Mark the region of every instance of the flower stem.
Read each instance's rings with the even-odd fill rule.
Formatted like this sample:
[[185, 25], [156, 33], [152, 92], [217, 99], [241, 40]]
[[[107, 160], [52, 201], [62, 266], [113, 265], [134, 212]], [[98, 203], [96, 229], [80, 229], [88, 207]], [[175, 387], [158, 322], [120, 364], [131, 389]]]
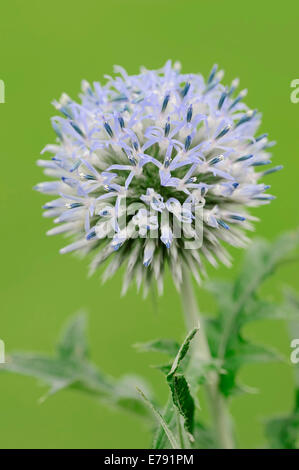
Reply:
[[[199, 334], [195, 336], [193, 344], [191, 364], [196, 365], [202, 362], [209, 362], [211, 359], [211, 355], [204, 329], [203, 321], [200, 321], [199, 311], [193, 289], [191, 277], [187, 269], [184, 269], [183, 276], [183, 280], [181, 288], [181, 298], [185, 320], [187, 330], [189, 331], [200, 323], [200, 327]], [[211, 416], [213, 423], [218, 447], [226, 449], [234, 448], [234, 441], [230, 416], [226, 401], [219, 390], [219, 375], [214, 371], [210, 371], [207, 376], [207, 380], [205, 385], [207, 397], [210, 407]]]

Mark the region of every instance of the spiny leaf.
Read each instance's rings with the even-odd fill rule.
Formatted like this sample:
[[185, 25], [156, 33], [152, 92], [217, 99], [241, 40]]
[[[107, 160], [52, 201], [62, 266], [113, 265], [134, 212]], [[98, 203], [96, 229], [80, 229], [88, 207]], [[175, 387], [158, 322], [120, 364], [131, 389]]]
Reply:
[[155, 340], [145, 343], [138, 343], [134, 345], [135, 348], [142, 352], [159, 352], [167, 354], [172, 357], [174, 357], [177, 353], [179, 349], [179, 343], [173, 340], [167, 339], [157, 339], [159, 340]]
[[149, 408], [150, 408], [158, 422], [161, 425], [165, 432], [173, 449], [178, 449], [180, 448], [174, 435], [161, 414], [155, 407], [153, 404], [144, 394], [138, 387], [137, 389], [138, 392]]
[[253, 298], [249, 299], [240, 315], [240, 322], [242, 325], [250, 322], [268, 319], [276, 319], [289, 320], [294, 317], [294, 313], [286, 301], [279, 304], [259, 299], [256, 297]]
[[180, 374], [175, 374], [168, 376], [168, 381], [172, 394], [173, 403], [177, 408], [179, 412], [184, 419], [184, 426], [188, 434], [189, 439], [193, 442], [194, 439], [192, 435], [193, 431], [194, 423], [194, 418], [195, 406], [194, 401], [190, 393], [189, 387], [187, 382], [184, 376]]
[[238, 300], [238, 304], [244, 303], [250, 294], [251, 295], [257, 289], [267, 276], [271, 275], [280, 264], [287, 261], [287, 257], [298, 247], [299, 239], [299, 231], [297, 231], [285, 234], [284, 234], [272, 243], [265, 240], [256, 240], [250, 247], [246, 254], [242, 270], [235, 283], [234, 290], [234, 298]]
[[167, 376], [167, 381], [171, 390], [173, 402], [181, 416], [184, 418], [184, 426], [190, 440], [193, 441], [192, 433], [194, 422], [194, 414], [195, 408], [194, 401], [190, 393], [188, 384], [184, 375], [176, 373], [178, 370], [189, 349], [191, 342], [199, 328], [195, 328], [190, 331], [179, 350], [176, 356], [170, 371]]
[[[267, 421], [266, 426], [266, 436], [272, 448], [287, 449], [299, 449], [299, 364], [295, 364], [294, 367], [295, 382], [294, 403], [294, 408], [290, 413], [280, 417], [273, 418]], [[289, 289], [286, 293], [286, 303], [290, 310], [294, 315], [293, 320], [289, 322], [290, 339], [299, 338], [299, 297]]]
[[[201, 423], [198, 418], [194, 422], [194, 428], [193, 432], [194, 442], [190, 443], [193, 449], [200, 449], [215, 448], [216, 446], [214, 439], [213, 434], [206, 426]], [[176, 427], [177, 423], [176, 419], [176, 415], [173, 404], [172, 395], [170, 395], [165, 408], [163, 412], [163, 417], [168, 426], [174, 434], [177, 428]], [[155, 449], [167, 449], [169, 441], [162, 427], [159, 426], [154, 436], [152, 448]]]
[[232, 369], [237, 368], [244, 364], [248, 363], [257, 362], [281, 361], [283, 359], [282, 355], [278, 352], [270, 348], [260, 345], [254, 344], [239, 337], [238, 345], [228, 354], [224, 364], [225, 369]]
[[82, 312], [74, 316], [71, 320], [67, 325], [65, 329], [61, 339], [58, 345], [58, 353], [60, 357], [69, 358], [76, 358], [79, 360], [88, 357], [88, 347], [86, 339], [86, 314]]
[[176, 356], [171, 369], [168, 375], [168, 378], [176, 373], [177, 370], [181, 363], [185, 357], [189, 349], [190, 345], [191, 342], [196, 333], [198, 332], [199, 328], [193, 328], [189, 333], [180, 348]]
[[116, 380], [99, 371], [87, 358], [87, 354], [88, 348], [85, 333], [86, 319], [83, 314], [73, 316], [67, 327], [57, 349], [57, 354], [53, 357], [35, 353], [23, 353], [13, 354], [8, 357], [6, 363], [0, 366], [0, 370], [17, 373], [28, 376], [34, 377], [43, 381], [50, 387], [43, 400], [51, 395], [63, 389], [70, 388], [93, 394], [99, 397], [108, 403], [137, 413], [144, 416], [148, 416], [148, 412], [136, 391], [136, 384], [140, 383], [145, 388], [144, 382], [137, 378], [132, 379], [126, 376]]
[[221, 358], [225, 355], [225, 351], [231, 335], [239, 320], [238, 316], [240, 316], [247, 303], [257, 291], [266, 277], [273, 273], [278, 265], [287, 260], [287, 255], [293, 252], [298, 245], [299, 241], [299, 230], [293, 233], [285, 234], [272, 243], [262, 240], [256, 240], [251, 246], [246, 254], [242, 269], [234, 284], [232, 302], [232, 306], [230, 311], [221, 316], [223, 324], [221, 340], [219, 346], [219, 354]]
[[[176, 429], [176, 424], [174, 418], [175, 414], [173, 411], [174, 406], [178, 410], [180, 414], [184, 419], [184, 426], [189, 435], [189, 440], [193, 439], [191, 434], [193, 429], [194, 417], [194, 412], [195, 408], [194, 401], [190, 393], [188, 384], [185, 378], [181, 373], [179, 375], [177, 372], [182, 369], [182, 363], [189, 349], [191, 341], [199, 329], [195, 327], [186, 337], [177, 354], [172, 365], [157, 366], [161, 371], [167, 375], [167, 381], [171, 392], [171, 396], [168, 402], [165, 410], [163, 414], [165, 420], [172, 429]], [[165, 448], [165, 436], [162, 425], [158, 427], [153, 444], [153, 448]]]
[[62, 388], [72, 386], [93, 393], [107, 393], [111, 391], [112, 381], [98, 371], [89, 363], [76, 363], [75, 361], [58, 357], [48, 357], [33, 353], [20, 353], [10, 355], [6, 364], [3, 365], [3, 370], [19, 373], [23, 375], [31, 376], [40, 379], [49, 385], [53, 389], [61, 390]]
[[243, 339], [241, 336], [236, 339], [234, 343], [228, 351], [222, 367], [225, 371], [225, 374], [220, 375], [220, 390], [226, 397], [230, 395], [242, 392], [243, 393], [253, 390], [237, 382], [237, 373], [242, 366], [249, 363], [257, 363], [277, 361], [283, 360], [283, 357], [276, 351], [270, 348], [252, 343]]
[[[176, 422], [173, 402], [171, 394], [170, 394], [166, 405], [163, 411], [162, 415], [164, 420], [167, 424], [168, 428], [174, 433], [176, 432]], [[168, 449], [169, 441], [164, 431], [163, 427], [159, 424], [154, 435], [152, 447], [154, 449]]]
[[264, 280], [275, 271], [277, 267], [285, 261], [289, 260], [289, 256], [299, 244], [299, 231], [281, 236], [272, 243], [262, 240], [255, 241], [248, 250], [242, 269], [235, 282], [231, 283], [223, 282], [217, 282], [209, 283], [208, 287], [218, 302], [218, 316], [207, 320], [206, 325], [208, 340], [212, 356], [219, 359], [227, 373], [220, 376], [220, 386], [222, 393], [226, 396], [240, 390], [240, 386], [236, 383], [236, 378], [239, 368], [247, 362], [259, 362], [279, 359], [278, 354], [271, 350], [251, 343], [243, 338], [242, 328], [246, 322], [267, 318], [289, 318], [290, 310], [285, 303], [278, 306], [269, 302], [262, 301], [257, 297], [257, 292]]

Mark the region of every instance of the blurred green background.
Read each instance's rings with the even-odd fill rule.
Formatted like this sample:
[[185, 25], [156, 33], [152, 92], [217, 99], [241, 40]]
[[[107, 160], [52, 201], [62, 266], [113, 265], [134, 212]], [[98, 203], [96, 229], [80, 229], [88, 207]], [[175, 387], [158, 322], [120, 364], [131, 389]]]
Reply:
[[[87, 261], [81, 261], [70, 255], [60, 256], [57, 252], [64, 242], [60, 237], [47, 238], [44, 232], [51, 227], [51, 221], [41, 218], [41, 205], [47, 200], [45, 196], [32, 192], [32, 187], [44, 178], [35, 163], [44, 144], [55, 141], [49, 120], [55, 112], [50, 103], [64, 91], [73, 97], [78, 94], [81, 80], [101, 80], [104, 74], [111, 74], [113, 65], [119, 63], [131, 73], [137, 73], [140, 65], [157, 69], [169, 58], [181, 61], [185, 72], [201, 72], [206, 76], [215, 62], [226, 70], [225, 83], [237, 76], [241, 78], [241, 87], [250, 89], [246, 103], [263, 112], [263, 128], [279, 144], [274, 148], [275, 164], [284, 164], [284, 171], [271, 177], [272, 191], [278, 199], [255, 212], [262, 220], [257, 226], [257, 234], [272, 239], [277, 233], [298, 226], [299, 106], [290, 102], [290, 81], [299, 77], [297, 45], [299, 2], [286, 0], [281, 3], [253, 1], [245, 5], [236, 1], [161, 0], [57, 1], [10, 0], [1, 5], [0, 54], [0, 77], [6, 84], [6, 104], [0, 104], [1, 138], [1, 301], [0, 337], [5, 341], [7, 351], [20, 350], [52, 351], [60, 329], [69, 316], [83, 306], [89, 313], [92, 358], [106, 372], [116, 377], [127, 372], [145, 375], [159, 396], [164, 400], [168, 392], [159, 373], [148, 366], [159, 361], [157, 356], [138, 353], [130, 346], [136, 342], [162, 337], [182, 338], [184, 334], [179, 299], [169, 277], [157, 311], [150, 299], [145, 300], [132, 289], [124, 299], [120, 298], [121, 273], [103, 287], [97, 276], [87, 280]], [[0, 448], [136, 448], [149, 446], [151, 436], [139, 420], [133, 416], [108, 409], [91, 398], [72, 392], [61, 392], [41, 405], [36, 402], [44, 391], [34, 379], [1, 373], [0, 380]], [[292, 376], [290, 364], [251, 365], [242, 370], [242, 378], [247, 384], [260, 389], [260, 394], [237, 397], [231, 408], [236, 420], [239, 442], [243, 448], [263, 445], [263, 419], [271, 414], [288, 410], [292, 401]], [[289, 356], [289, 340], [283, 322], [253, 324], [246, 333], [253, 338], [278, 348]], [[280, 285], [289, 284], [298, 290], [297, 267], [293, 265], [283, 269], [266, 285], [265, 296], [276, 296]], [[240, 263], [242, 253], [233, 250], [236, 262], [232, 271], [224, 268], [209, 273], [214, 277], [231, 277]], [[198, 290], [198, 299], [203, 311], [213, 311], [213, 299], [202, 290]]]

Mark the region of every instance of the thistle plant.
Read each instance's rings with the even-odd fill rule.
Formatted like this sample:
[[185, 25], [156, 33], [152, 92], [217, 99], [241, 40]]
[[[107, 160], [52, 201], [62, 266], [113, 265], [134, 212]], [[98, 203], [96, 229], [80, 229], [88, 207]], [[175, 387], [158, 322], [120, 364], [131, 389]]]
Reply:
[[79, 103], [64, 95], [54, 104], [62, 116], [52, 118], [52, 124], [57, 136], [57, 144], [46, 146], [44, 150], [53, 154], [51, 160], [39, 160], [38, 164], [45, 168], [45, 174], [55, 180], [38, 184], [36, 190], [59, 197], [44, 205], [45, 217], [53, 217], [57, 226], [49, 231], [49, 235], [65, 233], [73, 238], [73, 242], [61, 249], [61, 253], [76, 251], [94, 254], [91, 268], [92, 272], [113, 254], [104, 278], [113, 275], [120, 265], [126, 263], [124, 291], [135, 277], [138, 285], [143, 283], [146, 293], [153, 278], [157, 281], [158, 289], [162, 292], [164, 267], [168, 263], [177, 288], [182, 286], [184, 265], [200, 282], [200, 273], [204, 274], [204, 259], [215, 266], [219, 260], [229, 266], [230, 258], [222, 243], [244, 248], [248, 240], [243, 231], [251, 230], [253, 217], [248, 214], [247, 208], [267, 203], [273, 198], [267, 191], [270, 187], [259, 180], [280, 167], [263, 170], [270, 161], [270, 154], [266, 151], [274, 144], [265, 135], [255, 136], [260, 123], [260, 114], [248, 108], [242, 101], [246, 90], [237, 93], [238, 79], [227, 88], [220, 83], [223, 73], [214, 66], [206, 83], [200, 74], [181, 74], [179, 63], [172, 66], [170, 60], [162, 69], [155, 71], [142, 69], [139, 75], [130, 76], [120, 67], [114, 67], [118, 74], [115, 78], [107, 77], [106, 85], [83, 83]]
[[[217, 303], [217, 311], [205, 316], [199, 328], [192, 329], [181, 346], [176, 340], [161, 338], [134, 345], [139, 352], [155, 352], [167, 358], [165, 364], [157, 366], [158, 373], [165, 377], [171, 395], [165, 407], [145, 380], [137, 376], [124, 375], [116, 379], [106, 374], [91, 362], [86, 334], [86, 316], [82, 312], [74, 316], [63, 331], [54, 355], [38, 353], [11, 353], [5, 365], [0, 365], [0, 369], [37, 378], [47, 384], [49, 389], [41, 400], [65, 389], [76, 390], [102, 400], [104, 405], [129, 412], [139, 417], [149, 429], [155, 430], [151, 446], [156, 449], [181, 448], [195, 449], [229, 447], [227, 440], [232, 426], [230, 422], [226, 422], [230, 427], [215, 428], [216, 422], [223, 423], [223, 410], [237, 394], [258, 391], [240, 382], [239, 373], [244, 364], [286, 360], [272, 348], [251, 342], [244, 334], [244, 326], [253, 321], [258, 329], [258, 321], [283, 320], [289, 324], [291, 339], [298, 338], [299, 302], [298, 295], [288, 291], [281, 302], [276, 302], [270, 297], [260, 296], [260, 286], [286, 261], [294, 260], [294, 250], [298, 253], [299, 235], [298, 231], [280, 237], [272, 243], [257, 239], [249, 248], [240, 271], [232, 281], [212, 281], [207, 286]], [[294, 404], [292, 409], [280, 416], [264, 417], [266, 439], [258, 445], [265, 448], [299, 449], [299, 364], [294, 366]], [[203, 418], [203, 408], [207, 405], [198, 399], [199, 389], [215, 384], [215, 376], [217, 381], [218, 401], [209, 400], [212, 412], [210, 419]], [[193, 358], [195, 339], [202, 340], [202, 327], [205, 326], [211, 359]], [[239, 445], [238, 435], [234, 434], [231, 438], [231, 448]], [[222, 415], [219, 405], [219, 396], [222, 403]], [[277, 380], [272, 387], [277, 389]], [[132, 442], [132, 448], [136, 448], [136, 443]], [[261, 420], [260, 414], [256, 419]]]
[[[51, 181], [38, 184], [36, 189], [53, 197], [44, 206], [46, 217], [54, 217], [55, 226], [47, 234], [66, 234], [72, 240], [60, 253], [75, 252], [92, 256], [91, 273], [108, 259], [104, 279], [113, 275], [121, 266], [125, 266], [124, 293], [134, 279], [138, 287], [143, 286], [146, 295], [150, 287], [156, 285], [159, 293], [163, 293], [163, 278], [167, 265], [181, 297], [187, 333], [181, 348], [176, 341], [161, 339], [137, 346], [141, 351], [154, 350], [168, 354], [171, 361], [159, 369], [165, 374], [170, 393], [169, 401], [164, 411], [156, 407], [156, 400], [142, 383], [126, 378], [118, 383], [100, 373], [88, 362], [81, 316], [72, 323], [59, 347], [56, 359], [14, 355], [7, 369], [43, 377], [51, 386], [51, 392], [71, 386], [103, 395], [115, 404], [133, 410], [148, 419], [150, 410], [158, 421], [153, 447], [198, 448], [208, 447], [235, 448], [236, 441], [228, 405], [231, 396], [242, 389], [237, 380], [238, 369], [247, 361], [277, 359], [277, 355], [263, 347], [253, 345], [243, 337], [242, 328], [246, 322], [267, 316], [279, 310], [256, 297], [259, 285], [297, 245], [298, 234], [287, 235], [273, 245], [258, 241], [251, 247], [243, 270], [234, 283], [206, 283], [220, 303], [218, 317], [200, 319], [191, 277], [201, 284], [207, 262], [216, 267], [219, 261], [230, 267], [231, 261], [227, 246], [244, 247], [249, 243], [246, 233], [257, 219], [250, 214], [250, 208], [269, 203], [274, 197], [267, 192], [270, 187], [263, 179], [282, 167], [264, 167], [271, 163], [269, 150], [273, 145], [264, 134], [257, 134], [262, 115], [243, 104], [247, 90], [237, 91], [238, 79], [227, 86], [221, 84], [223, 73], [214, 66], [207, 80], [197, 74], [182, 74], [178, 63], [167, 62], [162, 69], [156, 71], [141, 69], [140, 74], [130, 76], [120, 67], [115, 67], [116, 77], [108, 77], [105, 84], [83, 82], [79, 103], [64, 94], [54, 105], [61, 114], [51, 120], [57, 136], [56, 144], [46, 146], [44, 152], [52, 153], [52, 159], [37, 161]], [[210, 423], [203, 423], [197, 405], [198, 386], [204, 386], [210, 410]], [[60, 372], [57, 378], [57, 360]]]

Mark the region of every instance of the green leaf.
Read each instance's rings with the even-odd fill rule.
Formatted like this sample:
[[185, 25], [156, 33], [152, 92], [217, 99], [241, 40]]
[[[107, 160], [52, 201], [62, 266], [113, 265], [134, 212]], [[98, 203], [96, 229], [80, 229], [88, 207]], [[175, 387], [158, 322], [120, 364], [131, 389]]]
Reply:
[[180, 448], [176, 439], [174, 435], [165, 420], [161, 414], [155, 407], [153, 404], [144, 394], [138, 387], [137, 390], [142, 398], [153, 413], [156, 419], [160, 425], [163, 429], [173, 449], [178, 449]]
[[179, 349], [179, 343], [173, 340], [167, 339], [157, 339], [159, 340], [155, 340], [145, 343], [138, 343], [134, 345], [135, 348], [142, 352], [159, 352], [167, 354], [172, 357], [174, 357], [177, 353]]
[[[272, 448], [287, 449], [299, 449], [299, 363], [293, 366], [295, 378], [294, 405], [293, 409], [290, 413], [280, 417], [273, 418], [267, 421], [265, 430], [266, 436]], [[291, 340], [295, 338], [299, 338], [299, 297], [289, 289], [286, 293], [286, 303], [287, 307], [293, 316], [293, 320], [289, 322], [289, 331]]]
[[168, 376], [168, 381], [172, 394], [173, 402], [180, 414], [184, 420], [184, 426], [190, 440], [193, 441], [194, 439], [192, 435], [194, 427], [194, 418], [195, 406], [194, 401], [190, 393], [189, 387], [184, 375], [178, 374], [175, 374]]
[[264, 240], [256, 240], [247, 251], [241, 272], [235, 281], [232, 293], [231, 306], [229, 311], [221, 312], [221, 318], [223, 323], [222, 334], [219, 346], [219, 354], [220, 358], [225, 356], [225, 352], [229, 342], [231, 334], [234, 334], [234, 330], [238, 324], [243, 311], [248, 301], [254, 296], [264, 280], [275, 271], [279, 265], [286, 261], [289, 254], [293, 252], [298, 245], [299, 241], [299, 232], [286, 234], [278, 238], [275, 242], [271, 243]]
[[64, 358], [78, 358], [79, 360], [88, 357], [88, 346], [86, 338], [86, 325], [87, 321], [86, 314], [82, 312], [73, 317], [71, 321], [67, 325], [64, 331], [61, 339], [58, 345], [58, 351], [60, 356]]
[[299, 412], [295, 413], [290, 415], [272, 419], [267, 422], [266, 427], [266, 436], [272, 449], [299, 449]]
[[289, 318], [291, 313], [286, 303], [279, 305], [260, 300], [258, 296], [258, 291], [263, 281], [275, 271], [282, 263], [290, 260], [290, 256], [299, 243], [299, 231], [281, 236], [272, 243], [262, 240], [255, 241], [248, 250], [240, 273], [234, 282], [230, 283], [224, 282], [210, 282], [208, 286], [218, 304], [218, 316], [205, 321], [210, 350], [214, 359], [218, 359], [226, 374], [220, 375], [220, 389], [224, 395], [228, 396], [243, 389], [237, 382], [237, 373], [243, 364], [251, 362], [262, 362], [270, 360], [278, 360], [282, 358], [276, 352], [266, 347], [253, 344], [243, 337], [242, 328], [247, 322], [268, 318]]
[[[201, 423], [198, 418], [194, 422], [194, 426], [193, 435], [194, 439], [191, 443], [191, 447], [195, 449], [205, 449], [216, 448], [216, 444], [214, 438], [214, 436], [211, 430]], [[166, 406], [163, 412], [163, 417], [171, 431], [175, 433], [177, 429], [176, 424], [177, 426], [176, 415], [173, 403], [172, 396], [170, 395]], [[152, 448], [157, 449], [167, 449], [169, 441], [162, 427], [159, 426], [154, 436]]]
[[195, 404], [190, 392], [188, 384], [185, 377], [180, 373], [177, 372], [189, 349], [191, 342], [199, 328], [195, 328], [190, 331], [180, 348], [175, 358], [170, 371], [167, 376], [167, 381], [171, 390], [173, 402], [181, 416], [184, 418], [184, 426], [190, 440], [193, 441], [193, 436], [192, 436], [194, 421]]
[[278, 304], [271, 302], [259, 299], [256, 297], [249, 299], [244, 308], [240, 317], [240, 323], [243, 325], [249, 322], [257, 321], [261, 320], [272, 319], [291, 320], [294, 316], [294, 312], [290, 308], [286, 301]]
[[86, 317], [81, 313], [72, 318], [64, 332], [63, 336], [58, 345], [56, 355], [52, 357], [36, 353], [22, 353], [12, 354], [7, 358], [7, 362], [0, 366], [0, 370], [17, 373], [28, 376], [34, 377], [44, 382], [49, 386], [49, 390], [42, 400], [61, 390], [68, 388], [79, 390], [97, 396], [111, 405], [117, 406], [123, 409], [129, 410], [143, 416], [149, 416], [148, 410], [140, 399], [139, 395], [136, 390], [136, 385], [140, 384], [144, 389], [145, 385], [140, 379], [126, 376], [116, 380], [100, 371], [97, 367], [88, 360], [88, 347], [85, 333], [86, 325]]
[[240, 337], [238, 344], [227, 356], [226, 360], [224, 364], [224, 368], [229, 370], [231, 369], [238, 368], [243, 365], [247, 363], [260, 362], [264, 362], [279, 361], [283, 360], [283, 356], [275, 350], [264, 346], [251, 343], [247, 341]]
[[235, 283], [234, 290], [234, 298], [238, 300], [238, 306], [245, 302], [248, 297], [257, 290], [263, 281], [276, 270], [279, 265], [289, 260], [288, 257], [298, 246], [299, 240], [299, 231], [284, 234], [272, 243], [265, 240], [257, 240], [251, 245], [246, 254], [242, 270]]
[[[195, 408], [194, 401], [190, 393], [189, 387], [185, 377], [182, 374], [184, 369], [183, 365], [186, 366], [184, 359], [185, 359], [189, 349], [191, 341], [199, 329], [195, 327], [187, 336], [179, 349], [172, 365], [164, 365], [156, 367], [166, 374], [167, 381], [170, 388], [171, 394], [166, 407], [163, 413], [163, 417], [169, 428], [174, 432], [177, 430], [174, 409], [177, 409], [179, 413], [184, 419], [184, 426], [188, 434], [191, 441], [193, 440], [192, 433], [194, 421], [194, 414]], [[152, 448], [159, 449], [167, 448], [167, 442], [165, 438], [165, 434], [162, 426], [159, 426], [155, 434]]]
[[[171, 394], [170, 394], [165, 408], [162, 414], [163, 418], [167, 425], [170, 430], [174, 433], [176, 432], [176, 420], [175, 409], [173, 403]], [[159, 424], [154, 435], [152, 447], [154, 449], [168, 449], [169, 441], [164, 431], [163, 427]]]
[[176, 372], [186, 355], [189, 349], [190, 345], [191, 342], [196, 333], [198, 332], [199, 328], [193, 328], [189, 333], [185, 339], [178, 352], [172, 365], [172, 367], [168, 375], [168, 378], [176, 373]]

